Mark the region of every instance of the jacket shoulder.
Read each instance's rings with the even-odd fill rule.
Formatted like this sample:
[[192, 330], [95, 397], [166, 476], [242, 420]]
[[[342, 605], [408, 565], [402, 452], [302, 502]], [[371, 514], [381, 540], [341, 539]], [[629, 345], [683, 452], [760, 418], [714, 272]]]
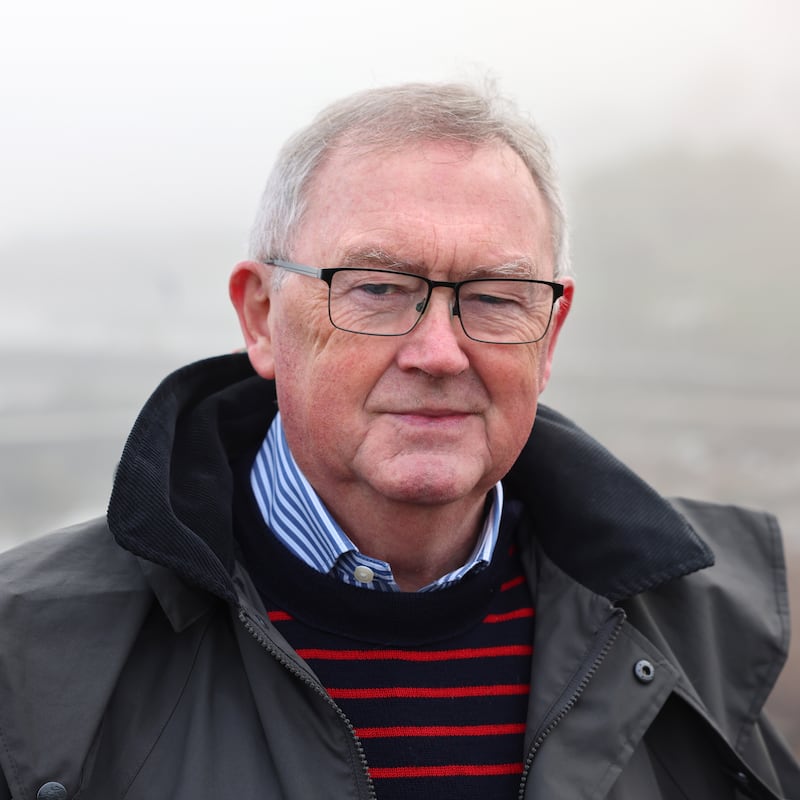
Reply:
[[146, 587], [141, 571], [134, 557], [116, 544], [104, 518], [97, 518], [32, 540], [0, 554], [0, 612], [5, 610], [3, 605], [13, 598], [16, 604], [24, 597], [32, 602], [48, 598], [66, 600], [127, 591], [138, 591]]
[[152, 602], [152, 593], [136, 558], [117, 546], [102, 518], [27, 543], [0, 555], [0, 741], [15, 744], [0, 749], [0, 773], [6, 776], [13, 796], [30, 796], [44, 764], [71, 764], [70, 776], [76, 784], [80, 763], [75, 764], [72, 753], [86, 753], [118, 675]]
[[712, 549], [718, 564], [725, 564], [767, 576], [785, 583], [785, 567], [782, 536], [779, 524], [775, 516], [767, 512], [734, 505], [722, 504], [673, 497], [670, 502]]
[[682, 499], [674, 501], [674, 505], [714, 553], [715, 562], [713, 566], [689, 576], [684, 589], [716, 614], [720, 631], [716, 638], [722, 644], [741, 644], [751, 635], [751, 646], [761, 645], [758, 651], [765, 660], [756, 671], [760, 680], [772, 687], [788, 655], [790, 632], [790, 615], [786, 565], [781, 531], [777, 519], [771, 513], [736, 506]]
[[672, 652], [683, 671], [691, 690], [718, 722], [737, 749], [744, 746], [787, 657], [790, 631], [788, 597], [782, 539], [776, 518], [768, 513], [734, 506], [682, 499], [671, 501], [715, 555], [714, 565], [668, 582], [626, 602], [631, 620], [662, 648]]

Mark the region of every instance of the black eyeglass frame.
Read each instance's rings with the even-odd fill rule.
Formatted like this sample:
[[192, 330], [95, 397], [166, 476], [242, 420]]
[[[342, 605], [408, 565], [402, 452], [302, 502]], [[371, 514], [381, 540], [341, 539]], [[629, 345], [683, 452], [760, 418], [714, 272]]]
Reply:
[[[464, 334], [473, 341], [489, 344], [531, 344], [541, 341], [546, 335], [552, 321], [552, 312], [556, 302], [564, 295], [564, 284], [536, 279], [497, 277], [472, 278], [461, 281], [436, 281], [415, 273], [368, 267], [345, 267], [319, 268], [278, 259], [272, 259], [266, 263], [294, 273], [323, 280], [328, 286], [328, 314], [330, 323], [339, 330], [359, 335], [376, 336], [403, 336], [411, 332], [419, 323], [428, 307], [433, 290], [440, 287], [453, 289], [455, 300], [452, 310], [453, 316], [457, 316]], [[345, 271], [365, 271], [407, 276], [419, 279], [427, 285], [428, 291], [416, 320], [411, 327], [400, 333], [372, 333], [364, 331], [357, 331], [338, 326], [333, 319], [330, 306], [332, 281], [336, 273]], [[554, 291], [547, 324], [539, 337], [533, 340], [502, 342], [487, 341], [474, 337], [466, 330], [459, 310], [459, 296], [460, 286], [489, 281], [501, 281], [533, 283], [549, 286]]]

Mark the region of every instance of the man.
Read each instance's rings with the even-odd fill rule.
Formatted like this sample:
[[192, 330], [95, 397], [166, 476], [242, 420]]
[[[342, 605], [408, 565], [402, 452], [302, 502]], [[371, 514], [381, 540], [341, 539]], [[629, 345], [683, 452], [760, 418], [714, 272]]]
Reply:
[[669, 504], [569, 421], [538, 404], [573, 296], [559, 195], [546, 147], [535, 129], [506, 104], [463, 87], [414, 85], [367, 92], [335, 104], [287, 143], [270, 178], [253, 235], [252, 258], [235, 267], [229, 284], [248, 352], [190, 365], [166, 379], [142, 411], [120, 461], [107, 516], [8, 553], [0, 567], [0, 798], [545, 798], [776, 798], [800, 796], [800, 772], [760, 711], [785, 658], [788, 626], [779, 536], [771, 516], [697, 503]]

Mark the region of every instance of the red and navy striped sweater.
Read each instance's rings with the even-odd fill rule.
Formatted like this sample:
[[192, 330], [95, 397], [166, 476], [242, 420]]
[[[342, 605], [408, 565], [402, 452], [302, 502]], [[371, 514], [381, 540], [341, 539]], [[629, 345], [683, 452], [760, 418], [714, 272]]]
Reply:
[[534, 612], [529, 589], [511, 541], [511, 519], [505, 518], [492, 565], [449, 588], [427, 593], [386, 593], [350, 586], [305, 566], [270, 535], [257, 513], [239, 515], [239, 538], [244, 557], [276, 628], [307, 662], [350, 721], [360, 739], [379, 800], [398, 798], [455, 798], [516, 798], [524, 759], [524, 735], [530, 689]]

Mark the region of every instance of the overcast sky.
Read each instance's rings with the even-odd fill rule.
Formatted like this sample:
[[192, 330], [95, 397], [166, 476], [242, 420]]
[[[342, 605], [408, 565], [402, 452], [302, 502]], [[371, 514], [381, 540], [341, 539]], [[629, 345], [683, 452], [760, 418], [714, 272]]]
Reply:
[[[32, 0], [4, 4], [0, 19], [0, 243], [21, 237], [203, 226], [246, 230], [266, 171], [280, 142], [329, 100], [363, 87], [408, 80], [475, 78], [488, 72], [538, 120], [554, 142], [567, 177], [589, 162], [676, 139], [712, 149], [753, 142], [784, 157], [797, 159], [800, 136], [800, 24], [800, 4], [793, 0], [529, 0], [404, 0], [396, 3], [361, 0], [233, 0], [229, 2], [150, 0], [126, 4], [95, 0]], [[14, 265], [1, 264], [5, 278]]]

